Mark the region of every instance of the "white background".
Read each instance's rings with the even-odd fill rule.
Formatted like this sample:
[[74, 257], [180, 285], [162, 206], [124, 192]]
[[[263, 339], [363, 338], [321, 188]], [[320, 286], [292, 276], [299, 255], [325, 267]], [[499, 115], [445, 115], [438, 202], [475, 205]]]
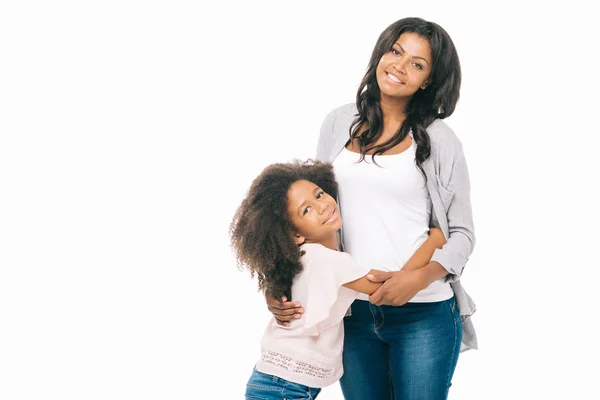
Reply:
[[[463, 275], [463, 284], [478, 304], [474, 318], [481, 349], [461, 354], [451, 390], [450, 399], [589, 399], [597, 394], [597, 346], [598, 202], [592, 191], [598, 182], [598, 147], [597, 22], [591, 10], [574, 1], [556, 3], [502, 2], [489, 3], [368, 1], [238, 2], [149, 1], [45, 2], [3, 2], [0, 8], [0, 399], [240, 399], [259, 351], [259, 339], [270, 315], [249, 274], [237, 269], [228, 244], [228, 227], [234, 211], [255, 175], [269, 163], [313, 156], [322, 118], [333, 108], [352, 101], [379, 33], [402, 16], [420, 16], [439, 23], [450, 33], [458, 49], [464, 71], [461, 98], [455, 113], [447, 121], [462, 141], [470, 169], [473, 206], [478, 243]], [[338, 384], [323, 390], [321, 399], [342, 399]]]

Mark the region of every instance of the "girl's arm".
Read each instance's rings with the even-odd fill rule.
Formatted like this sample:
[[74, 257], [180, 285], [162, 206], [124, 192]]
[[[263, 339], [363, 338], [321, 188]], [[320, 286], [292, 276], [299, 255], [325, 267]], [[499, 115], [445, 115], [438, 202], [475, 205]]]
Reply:
[[436, 249], [440, 249], [446, 242], [446, 240], [441, 229], [437, 228], [430, 228], [428, 239], [424, 242], [404, 265], [401, 270], [408, 271], [419, 269], [426, 266], [430, 261]]
[[363, 293], [371, 295], [373, 293], [383, 284], [379, 283], [372, 282], [368, 280], [367, 275], [372, 274], [382, 273], [382, 271], [371, 269], [368, 274], [362, 277], [350, 282], [343, 284], [344, 287]]

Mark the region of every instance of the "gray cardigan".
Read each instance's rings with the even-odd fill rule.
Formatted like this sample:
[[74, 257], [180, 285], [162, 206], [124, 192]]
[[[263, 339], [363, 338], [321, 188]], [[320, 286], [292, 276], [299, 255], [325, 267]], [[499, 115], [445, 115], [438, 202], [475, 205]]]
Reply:
[[[443, 248], [435, 250], [432, 260], [440, 263], [448, 272], [446, 279], [453, 289], [463, 323], [463, 334], [461, 350], [477, 349], [477, 339], [473, 324], [469, 317], [476, 311], [475, 303], [461, 286], [460, 277], [466, 263], [473, 250], [475, 243], [474, 229], [470, 199], [470, 184], [467, 166], [460, 140], [442, 119], [437, 119], [427, 127], [431, 146], [431, 155], [422, 165], [427, 177], [427, 186], [432, 202], [432, 224], [441, 228], [447, 240]], [[349, 138], [349, 128], [357, 112], [355, 104], [351, 103], [337, 108], [330, 112], [323, 122], [317, 146], [317, 160], [332, 162], [343, 149]]]

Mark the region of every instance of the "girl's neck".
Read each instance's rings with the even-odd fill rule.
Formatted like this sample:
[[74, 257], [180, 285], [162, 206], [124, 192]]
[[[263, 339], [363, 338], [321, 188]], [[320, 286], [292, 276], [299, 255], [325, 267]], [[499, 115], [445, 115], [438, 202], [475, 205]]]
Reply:
[[337, 250], [339, 249], [338, 238], [337, 234], [335, 234], [331, 236], [331, 237], [317, 241], [313, 242], [307, 240], [306, 243], [314, 243], [319, 244], [330, 249], [338, 251]]

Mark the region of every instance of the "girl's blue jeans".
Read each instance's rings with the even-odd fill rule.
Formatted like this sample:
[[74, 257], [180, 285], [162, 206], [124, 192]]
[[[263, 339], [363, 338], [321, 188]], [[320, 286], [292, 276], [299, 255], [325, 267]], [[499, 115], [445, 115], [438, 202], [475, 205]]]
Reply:
[[262, 373], [254, 369], [246, 387], [245, 400], [311, 400], [315, 399], [321, 390], [320, 388], [312, 388], [301, 384], [290, 382], [278, 377]]
[[376, 306], [367, 301], [355, 300], [351, 306], [351, 315], [344, 318], [345, 335], [343, 355], [344, 372], [340, 383], [345, 400], [447, 400], [448, 392], [459, 355], [462, 336], [462, 323], [454, 297], [445, 301], [429, 303], [408, 303], [400, 307], [390, 306]]

